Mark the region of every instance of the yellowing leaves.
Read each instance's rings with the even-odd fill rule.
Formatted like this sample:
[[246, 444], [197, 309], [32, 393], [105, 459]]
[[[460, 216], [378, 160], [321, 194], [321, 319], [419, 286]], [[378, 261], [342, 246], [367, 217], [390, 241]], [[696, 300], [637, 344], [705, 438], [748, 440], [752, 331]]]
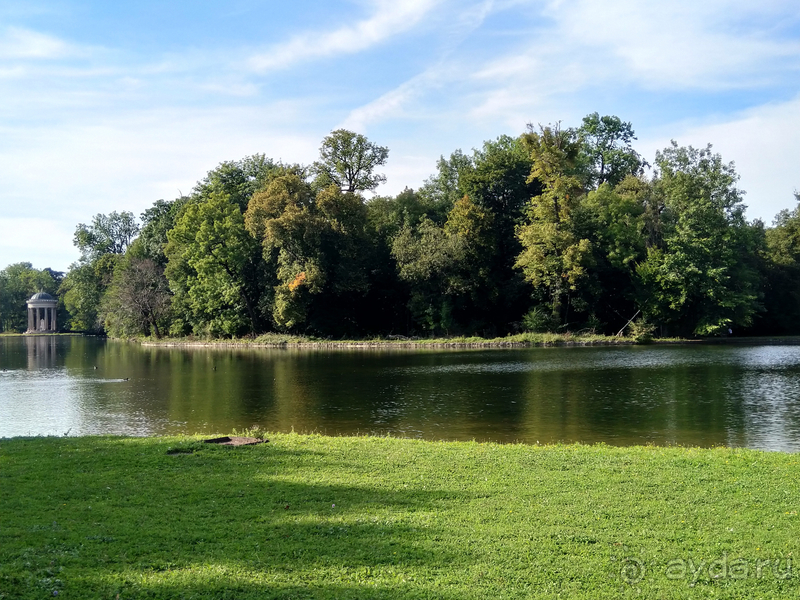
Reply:
[[298, 273], [294, 280], [289, 283], [288, 287], [291, 292], [294, 292], [301, 286], [306, 282], [306, 275], [305, 271]]

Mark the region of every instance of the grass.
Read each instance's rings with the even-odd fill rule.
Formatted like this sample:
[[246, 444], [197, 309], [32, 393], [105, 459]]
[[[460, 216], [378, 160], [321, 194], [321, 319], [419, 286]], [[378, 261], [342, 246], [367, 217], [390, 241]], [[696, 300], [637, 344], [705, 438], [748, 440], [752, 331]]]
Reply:
[[636, 342], [630, 338], [584, 333], [568, 333], [523, 333], [494, 338], [486, 338], [474, 336], [465, 336], [434, 338], [407, 338], [400, 336], [389, 338], [378, 337], [374, 338], [333, 340], [308, 336], [298, 336], [275, 333], [267, 333], [254, 338], [216, 339], [188, 338], [165, 338], [158, 340], [151, 338], [144, 338], [137, 340], [148, 345], [176, 345], [183, 346], [200, 345], [286, 347], [323, 347], [327, 348], [370, 347], [403, 348], [418, 349], [428, 347], [488, 347], [572, 345], [613, 344], [631, 344]]
[[0, 598], [329, 598], [421, 598], [444, 599], [527, 598], [789, 598], [800, 592], [794, 558], [800, 555], [798, 456], [747, 450], [588, 446], [537, 446], [431, 442], [372, 437], [330, 437], [281, 434], [264, 445], [230, 448], [201, 444], [197, 438], [17, 438], [0, 440]]

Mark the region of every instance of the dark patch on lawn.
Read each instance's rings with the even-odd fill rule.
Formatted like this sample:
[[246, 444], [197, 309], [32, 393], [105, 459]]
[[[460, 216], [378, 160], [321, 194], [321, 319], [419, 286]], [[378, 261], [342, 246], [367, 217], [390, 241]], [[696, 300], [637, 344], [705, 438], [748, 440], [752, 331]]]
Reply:
[[229, 446], [237, 446], [254, 445], [268, 442], [269, 440], [252, 437], [234, 436], [223, 436], [221, 437], [213, 438], [204, 440], [204, 443], [209, 444], [215, 444]]

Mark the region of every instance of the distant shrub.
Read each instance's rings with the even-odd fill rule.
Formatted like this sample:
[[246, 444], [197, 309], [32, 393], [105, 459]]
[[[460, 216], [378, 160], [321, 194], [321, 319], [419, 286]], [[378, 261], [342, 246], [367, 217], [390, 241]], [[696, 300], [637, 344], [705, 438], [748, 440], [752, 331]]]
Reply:
[[629, 334], [637, 343], [644, 344], [652, 342], [656, 326], [642, 318], [632, 322], [629, 326]]
[[550, 312], [540, 306], [536, 306], [523, 316], [522, 320], [523, 330], [534, 333], [543, 333], [556, 331], [558, 324]]

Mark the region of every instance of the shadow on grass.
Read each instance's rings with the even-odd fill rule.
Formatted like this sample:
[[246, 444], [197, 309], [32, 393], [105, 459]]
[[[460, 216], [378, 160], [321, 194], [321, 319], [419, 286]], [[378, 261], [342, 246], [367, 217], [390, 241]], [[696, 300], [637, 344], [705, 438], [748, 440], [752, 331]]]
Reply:
[[392, 489], [370, 485], [325, 483], [331, 472], [352, 472], [354, 465], [318, 452], [263, 446], [232, 448], [192, 445], [193, 454], [167, 455], [168, 443], [96, 438], [92, 442], [37, 438], [0, 444], [2, 500], [4, 526], [0, 532], [0, 597], [30, 598], [57, 593], [63, 597], [84, 597], [88, 592], [99, 597], [216, 598], [448, 598], [403, 580], [446, 569], [454, 561], [464, 561], [469, 554], [447, 543], [447, 533], [436, 526], [435, 514], [453, 503], [468, 500], [457, 492]]

